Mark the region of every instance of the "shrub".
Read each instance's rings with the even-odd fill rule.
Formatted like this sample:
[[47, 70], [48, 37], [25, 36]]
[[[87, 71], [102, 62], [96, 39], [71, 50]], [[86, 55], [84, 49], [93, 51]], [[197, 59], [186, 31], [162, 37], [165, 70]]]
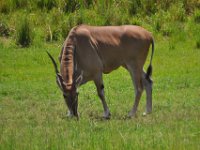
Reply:
[[76, 18], [75, 14], [69, 14], [67, 18], [65, 19], [64, 20], [61, 25], [61, 33], [63, 38], [65, 39], [67, 36], [69, 32], [73, 27], [77, 25]]
[[170, 36], [173, 32], [172, 28], [173, 28], [171, 23], [167, 23], [163, 24], [163, 25], [161, 29], [161, 32], [163, 36]]
[[135, 17], [130, 20], [130, 24], [135, 25], [142, 26], [142, 22], [140, 18], [139, 20], [139, 17]]
[[183, 0], [183, 5], [187, 15], [192, 14], [190, 13], [194, 13], [192, 12], [196, 9], [195, 8], [199, 9], [200, 8], [200, 4], [199, 0]]
[[61, 35], [62, 29], [58, 26], [60, 25], [56, 26], [52, 26], [52, 28], [49, 24], [46, 30], [46, 36], [45, 37], [47, 42], [58, 41], [62, 39], [62, 33]]
[[48, 27], [46, 29], [45, 35], [45, 39], [47, 42], [51, 42], [53, 38], [52, 31], [50, 25], [48, 25]]
[[93, 5], [94, 4], [92, 3], [96, 1], [90, 0], [80, 0], [82, 1], [81, 6], [82, 7], [86, 8], [87, 9], [91, 8], [89, 7]]
[[178, 1], [176, 0], [157, 0], [157, 4], [156, 2], [158, 9], [164, 10], [162, 11], [166, 11], [173, 5]]
[[196, 46], [199, 50], [200, 49], [200, 39], [196, 41]]
[[0, 12], [3, 13], [8, 13], [10, 11], [10, 7], [8, 2], [4, 0], [0, 0]]
[[19, 45], [23, 47], [27, 47], [31, 45], [33, 38], [33, 34], [32, 29], [30, 23], [28, 19], [28, 17], [23, 17], [20, 21], [17, 28], [16, 39], [16, 43]]
[[131, 1], [129, 8], [129, 14], [132, 15], [136, 15], [138, 12], [140, 8], [141, 10], [141, 7], [142, 5], [140, 0], [133, 0], [135, 1]]
[[79, 7], [80, 9], [80, 4], [78, 0], [66, 0], [68, 1], [63, 1], [65, 2], [61, 4], [64, 6], [61, 6], [64, 12], [71, 13], [75, 12]]
[[[169, 12], [168, 12], [161, 10], [158, 12], [153, 16], [151, 16], [151, 18], [154, 30], [157, 32], [161, 32], [159, 31], [165, 32], [165, 30], [169, 30], [166, 28], [168, 28], [166, 24], [170, 21], [171, 16], [170, 16]], [[164, 33], [163, 33], [164, 35], [166, 34]]]
[[195, 31], [196, 31], [194, 35], [196, 38], [196, 48], [200, 49], [200, 34], [199, 36], [200, 31], [200, 27], [197, 27], [196, 25], [195, 29], [196, 27]]
[[52, 8], [57, 7], [57, 1], [55, 0], [38, 0], [37, 5], [40, 9], [45, 9], [46, 7], [47, 10], [51, 10]]
[[15, 9], [15, 8], [19, 8], [27, 6], [28, 2], [25, 0], [0, 0], [0, 12], [4, 13], [8, 13]]
[[29, 7], [29, 1], [25, 0], [11, 0], [13, 4], [13, 6], [14, 4], [16, 8], [20, 8]]
[[10, 30], [7, 24], [5, 23], [0, 21], [0, 36], [6, 37], [10, 35]]
[[194, 14], [194, 20], [196, 23], [200, 23], [200, 10], [196, 10]]
[[149, 15], [149, 16], [156, 13], [157, 11], [157, 5], [156, 0], [152, 0], [148, 1], [144, 0], [141, 0], [142, 6], [141, 5], [143, 12], [146, 14], [144, 15]]
[[168, 11], [169, 11], [169, 12], [171, 16], [171, 20], [174, 21], [181, 21], [182, 22], [186, 20], [185, 10], [183, 4], [184, 3], [177, 2], [172, 5], [171, 6]]

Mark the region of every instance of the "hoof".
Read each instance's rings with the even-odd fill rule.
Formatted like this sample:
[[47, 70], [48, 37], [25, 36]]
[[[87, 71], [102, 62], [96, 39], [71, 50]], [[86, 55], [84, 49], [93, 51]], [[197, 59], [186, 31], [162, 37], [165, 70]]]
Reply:
[[148, 114], [145, 112], [143, 112], [142, 116], [146, 116]]
[[132, 109], [134, 110], [132, 110], [128, 113], [128, 117], [131, 118], [135, 118], [136, 116], [136, 110]]
[[143, 112], [144, 113], [141, 115], [146, 116], [149, 114], [151, 114], [151, 112]]
[[111, 116], [110, 112], [103, 115], [103, 117], [104, 119], [109, 120]]
[[69, 113], [68, 112], [66, 116], [69, 118], [73, 118], [75, 116], [73, 114]]
[[69, 112], [68, 112], [66, 116], [69, 118], [75, 118], [73, 117], [79, 118], [79, 114], [75, 115], [73, 113]]
[[128, 118], [135, 118], [136, 117], [136, 113], [129, 112], [131, 113], [128, 114]]
[[103, 119], [108, 120], [110, 119], [110, 116], [103, 116]]

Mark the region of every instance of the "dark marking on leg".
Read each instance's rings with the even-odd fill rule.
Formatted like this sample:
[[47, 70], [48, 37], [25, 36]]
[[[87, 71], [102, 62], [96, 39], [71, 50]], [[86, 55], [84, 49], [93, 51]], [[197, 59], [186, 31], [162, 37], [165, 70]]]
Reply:
[[102, 91], [104, 89], [104, 85], [102, 84], [100, 88], [101, 88]]

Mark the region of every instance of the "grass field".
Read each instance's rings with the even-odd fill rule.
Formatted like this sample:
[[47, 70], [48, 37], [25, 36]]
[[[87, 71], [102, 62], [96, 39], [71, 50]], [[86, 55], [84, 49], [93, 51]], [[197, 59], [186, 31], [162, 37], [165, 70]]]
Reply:
[[1, 38], [0, 51], [0, 69], [0, 149], [4, 150], [11, 149], [15, 150], [30, 149], [100, 149], [181, 149], [193, 149], [195, 150], [200, 149], [199, 139], [200, 135], [200, 50], [196, 48], [194, 40], [188, 37], [183, 40], [168, 38], [157, 36], [155, 53], [153, 63], [154, 70], [153, 71], [154, 86], [153, 93], [153, 113], [145, 117], [142, 116], [145, 106], [145, 94], [144, 92], [139, 106], [139, 110], [135, 119], [125, 119], [125, 118], [133, 103], [134, 92], [129, 74], [121, 68], [104, 77], [106, 98], [112, 114], [111, 120], [101, 120], [103, 109], [101, 103], [97, 96], [94, 84], [90, 82], [80, 88], [79, 105], [80, 120], [66, 118], [66, 107], [61, 93], [56, 85], [54, 71], [51, 63], [45, 52], [48, 49], [56, 59], [61, 47], [59, 44], [49, 44], [41, 47], [33, 46], [29, 48], [19, 48], [12, 44], [10, 40]]
[[[200, 149], [200, 36], [200, 5], [199, 0], [164, 0], [166, 1], [156, 0], [149, 1], [143, 0], [137, 0], [133, 1], [127, 0], [111, 0], [107, 1], [101, 0], [96, 1], [86, 0], [78, 0], [74, 1], [64, 0], [32, 0], [28, 1], [24, 0], [0, 0], [0, 150], [105, 150], [120, 149], [130, 150], [134, 149], [149, 150], [153, 149], [184, 150], [196, 150]], [[74, 26], [82, 23], [96, 25], [110, 25], [133, 24], [140, 25], [152, 32], [155, 38], [155, 54], [153, 60], [153, 113], [147, 116], [141, 116], [145, 108], [145, 92], [143, 94], [136, 117], [131, 119], [127, 119], [127, 115], [133, 105], [134, 95], [134, 91], [130, 77], [127, 71], [121, 68], [108, 75], [104, 75], [105, 90], [106, 100], [109, 106], [111, 113], [111, 120], [106, 120], [102, 119], [103, 110], [102, 105], [97, 95], [94, 84], [90, 82], [79, 88], [79, 108], [80, 120], [66, 118], [67, 109], [61, 92], [56, 84], [53, 66], [46, 53], [47, 49], [56, 59], [60, 52], [62, 43], [70, 29]], [[149, 63], [149, 58], [145, 65], [145, 69]]]

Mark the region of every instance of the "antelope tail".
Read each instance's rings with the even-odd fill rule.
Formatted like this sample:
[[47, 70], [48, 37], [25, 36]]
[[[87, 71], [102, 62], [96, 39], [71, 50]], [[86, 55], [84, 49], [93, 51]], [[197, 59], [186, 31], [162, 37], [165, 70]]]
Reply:
[[146, 79], [150, 79], [150, 78], [152, 74], [153, 67], [152, 66], [152, 61], [154, 53], [154, 41], [153, 38], [151, 42], [152, 46], [152, 51], [150, 61], [150, 63], [147, 69], [146, 78]]

